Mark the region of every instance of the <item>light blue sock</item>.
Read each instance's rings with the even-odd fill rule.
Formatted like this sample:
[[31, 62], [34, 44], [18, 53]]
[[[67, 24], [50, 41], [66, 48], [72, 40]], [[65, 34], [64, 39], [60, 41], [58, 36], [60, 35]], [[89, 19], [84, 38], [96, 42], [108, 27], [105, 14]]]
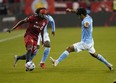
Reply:
[[42, 59], [40, 63], [44, 63], [48, 56], [50, 52], [50, 48], [48, 47], [47, 46], [44, 50], [44, 53]]
[[98, 54], [98, 59], [102, 62], [107, 65], [109, 65], [109, 63], [102, 55]]
[[36, 49], [33, 54], [32, 56], [31, 54], [31, 60], [35, 57], [38, 52], [38, 49]]
[[64, 51], [57, 60], [60, 62], [64, 59], [69, 55], [69, 52], [68, 51]]

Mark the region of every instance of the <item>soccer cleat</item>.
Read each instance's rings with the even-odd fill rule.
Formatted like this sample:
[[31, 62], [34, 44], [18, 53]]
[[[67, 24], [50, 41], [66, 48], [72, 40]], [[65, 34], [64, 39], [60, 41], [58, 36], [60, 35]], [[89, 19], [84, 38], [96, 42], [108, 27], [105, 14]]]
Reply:
[[51, 63], [52, 61], [53, 66], [57, 66], [59, 62], [59, 61], [56, 60], [51, 57], [50, 56]]
[[113, 69], [113, 65], [112, 64], [108, 64], [107, 66], [110, 70], [111, 72]]
[[40, 67], [43, 69], [45, 69], [46, 68], [45, 63], [40, 63]]
[[17, 61], [18, 63], [18, 56], [16, 54], [14, 57], [14, 66], [15, 68]]

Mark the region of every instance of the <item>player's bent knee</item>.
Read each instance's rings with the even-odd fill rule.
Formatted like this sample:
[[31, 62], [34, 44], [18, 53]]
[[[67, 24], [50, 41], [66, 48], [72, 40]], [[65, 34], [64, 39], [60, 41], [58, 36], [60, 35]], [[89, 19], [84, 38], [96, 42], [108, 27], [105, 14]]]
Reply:
[[70, 52], [74, 52], [74, 47], [73, 46], [69, 46], [66, 50], [70, 53]]
[[33, 47], [34, 46], [29, 45], [26, 47], [27, 51], [32, 51]]
[[49, 41], [45, 41], [44, 46], [45, 47], [50, 47], [50, 42]]
[[94, 53], [90, 53], [90, 55], [96, 58], [97, 58], [98, 54]]

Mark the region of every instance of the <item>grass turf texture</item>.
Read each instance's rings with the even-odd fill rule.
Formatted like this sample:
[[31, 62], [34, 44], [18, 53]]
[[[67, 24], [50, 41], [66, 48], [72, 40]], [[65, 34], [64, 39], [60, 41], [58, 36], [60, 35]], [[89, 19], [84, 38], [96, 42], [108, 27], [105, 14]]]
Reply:
[[[97, 52], [98, 53], [102, 54], [106, 59], [114, 65], [114, 71], [109, 71], [109, 70], [104, 64], [90, 56], [88, 52], [86, 51], [85, 51], [78, 53], [72, 53], [62, 62], [56, 67], [54, 67], [52, 66], [50, 61], [49, 58], [47, 59], [46, 64], [47, 68], [45, 69], [41, 69], [38, 65], [41, 59], [43, 52], [44, 48], [41, 47], [37, 55], [33, 60], [36, 66], [35, 70], [31, 72], [26, 72], [24, 67], [25, 61], [19, 61], [16, 66], [16, 68], [13, 68], [13, 64], [14, 56], [15, 54], [20, 55], [24, 54], [26, 52], [23, 40], [23, 35], [25, 32], [25, 30], [14, 31], [9, 34], [10, 33], [0, 33], [0, 40], [13, 37], [14, 36], [16, 36], [20, 34], [22, 36], [17, 37], [17, 38], [1, 42], [0, 43], [0, 82], [3, 83], [49, 83], [112, 83], [116, 78], [116, 37], [115, 39], [116, 33], [116, 28], [112, 27], [105, 28], [101, 27], [95, 27], [93, 33], [93, 35], [95, 43], [95, 48]], [[67, 27], [69, 28], [57, 28], [56, 31], [56, 36], [54, 37], [51, 36], [51, 29], [48, 29], [49, 34], [51, 39], [51, 51], [49, 56], [51, 56], [54, 58], [58, 58], [61, 53], [69, 46], [76, 42], [79, 42], [81, 38], [81, 29], [79, 28]]]

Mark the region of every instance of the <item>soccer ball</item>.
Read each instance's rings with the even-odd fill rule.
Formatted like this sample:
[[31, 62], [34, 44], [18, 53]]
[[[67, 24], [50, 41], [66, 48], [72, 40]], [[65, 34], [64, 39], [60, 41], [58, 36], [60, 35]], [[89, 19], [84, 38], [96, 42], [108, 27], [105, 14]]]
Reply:
[[35, 69], [35, 64], [31, 61], [30, 61], [25, 64], [26, 70], [27, 71], [31, 71]]

